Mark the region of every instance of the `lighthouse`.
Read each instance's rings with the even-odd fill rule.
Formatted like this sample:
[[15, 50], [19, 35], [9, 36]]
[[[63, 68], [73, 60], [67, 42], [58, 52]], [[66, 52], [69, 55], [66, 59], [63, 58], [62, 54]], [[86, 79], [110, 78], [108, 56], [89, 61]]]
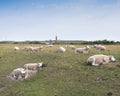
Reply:
[[57, 34], [55, 37], [55, 41], [59, 41], [58, 40]]

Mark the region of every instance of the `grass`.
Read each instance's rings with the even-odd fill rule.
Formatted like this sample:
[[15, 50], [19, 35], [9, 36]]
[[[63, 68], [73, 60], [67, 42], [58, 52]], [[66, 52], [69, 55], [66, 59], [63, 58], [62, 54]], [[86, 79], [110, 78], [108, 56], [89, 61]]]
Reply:
[[[120, 90], [119, 92], [120, 86], [120, 62], [120, 46], [118, 45], [106, 45], [107, 49], [106, 51], [97, 51], [91, 48], [89, 54], [76, 54], [75, 55], [74, 50], [68, 49], [66, 53], [57, 53], [56, 50], [58, 46], [59, 45], [56, 45], [52, 48], [46, 48], [44, 44], [45, 49], [41, 52], [26, 52], [22, 50], [18, 51], [19, 52], [14, 52], [13, 47], [15, 45], [9, 44], [2, 44], [4, 45], [0, 45], [0, 50], [1, 48], [0, 55], [0, 96], [108, 96], [109, 92], [110, 93], [114, 94], [111, 96], [120, 96]], [[39, 71], [36, 75], [31, 78], [28, 79], [21, 82], [14, 82], [5, 77], [15, 68], [22, 67], [25, 63], [34, 62], [42, 62], [42, 61], [48, 64], [49, 65], [45, 68]], [[114, 55], [117, 60], [117, 62], [104, 65], [99, 67], [89, 66], [86, 65], [86, 61], [88, 57], [94, 54], [99, 54], [98, 53], [103, 54], [101, 53], [105, 54], [110, 55], [108, 54]], [[16, 45], [23, 49], [25, 45], [26, 47], [27, 45], [22, 44], [20, 45]], [[76, 47], [81, 47], [85, 45], [79, 45]], [[32, 45], [35, 46], [39, 46], [37, 45]]]

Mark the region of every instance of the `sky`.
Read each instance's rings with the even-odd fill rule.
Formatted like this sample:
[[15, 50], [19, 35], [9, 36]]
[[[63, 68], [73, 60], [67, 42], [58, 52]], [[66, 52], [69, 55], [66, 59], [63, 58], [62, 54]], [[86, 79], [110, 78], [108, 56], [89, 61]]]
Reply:
[[22, 41], [31, 40], [29, 41], [38, 40], [54, 40], [56, 35], [57, 35], [60, 40], [88, 40], [86, 41], [102, 40], [106, 39], [109, 40], [120, 41], [120, 0], [0, 0], [0, 41]]

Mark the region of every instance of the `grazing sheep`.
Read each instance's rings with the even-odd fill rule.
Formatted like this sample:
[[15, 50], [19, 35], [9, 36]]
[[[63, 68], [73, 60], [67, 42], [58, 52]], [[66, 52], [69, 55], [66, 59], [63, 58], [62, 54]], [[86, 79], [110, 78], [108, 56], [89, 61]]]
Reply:
[[66, 52], [66, 49], [64, 47], [60, 46], [57, 51], [62, 53]]
[[15, 46], [14, 49], [16, 51], [20, 50], [19, 49], [19, 47]]
[[74, 48], [77, 48], [73, 45], [66, 45], [66, 48], [76, 49]]
[[25, 69], [23, 68], [16, 68], [18, 69], [14, 69], [10, 74], [13, 80], [23, 80], [25, 76]]
[[83, 53], [84, 54], [88, 53], [89, 49], [89, 46], [85, 46], [84, 48], [77, 48], [75, 49], [75, 53]]
[[40, 68], [46, 67], [48, 65], [46, 64], [45, 64], [41, 62], [42, 63], [28, 63], [23, 66], [23, 68], [25, 68], [27, 70], [38, 70]]
[[116, 61], [116, 60], [113, 56], [109, 56], [101, 54], [97, 54], [99, 55], [94, 55], [89, 57], [87, 61], [87, 62], [89, 65], [98, 66], [102, 64], [107, 64], [107, 63]]
[[102, 45], [98, 44], [100, 45], [95, 44], [93, 47], [97, 50], [101, 50], [102, 51], [106, 50], [106, 47]]

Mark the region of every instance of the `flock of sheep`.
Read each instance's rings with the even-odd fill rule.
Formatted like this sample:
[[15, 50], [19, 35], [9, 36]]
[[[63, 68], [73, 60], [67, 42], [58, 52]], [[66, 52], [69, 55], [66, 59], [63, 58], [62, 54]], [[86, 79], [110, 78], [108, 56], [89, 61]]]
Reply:
[[[40, 69], [47, 66], [47, 64], [41, 63], [27, 63], [29, 64], [25, 64], [22, 68], [18, 68], [13, 70], [10, 75], [11, 75], [12, 80], [23, 80], [28, 78], [37, 73], [39, 69]], [[100, 54], [96, 54], [92, 56], [90, 56], [87, 60], [87, 64], [90, 65], [95, 66], [99, 66], [103, 64], [106, 64], [110, 62], [114, 62], [117, 60], [113, 57], [115, 56], [108, 55], [110, 56], [106, 55]], [[69, 48], [73, 50], [74, 50], [75, 54], [81, 53], [84, 54], [90, 53], [89, 52], [90, 47], [88, 46], [86, 46], [82, 48], [76, 48], [76, 46], [72, 45], [66, 45], [65, 47], [61, 46], [60, 45], [56, 51], [62, 53], [66, 52], [66, 49]], [[25, 47], [23, 50], [28, 51], [34, 51], [38, 52], [39, 51], [43, 51], [43, 46], [36, 47], [30, 46]], [[106, 47], [102, 45], [98, 44], [94, 44], [96, 45], [91, 46], [97, 50], [103, 51], [106, 50]], [[16, 46], [14, 48], [15, 51], [18, 51], [20, 48]], [[45, 47], [53, 47], [53, 45], [48, 45]]]
[[[109, 56], [101, 54], [95, 54], [97, 55], [90, 56], [87, 60], [87, 64], [94, 66], [99, 66], [103, 64], [106, 64], [110, 62], [115, 62], [116, 61], [115, 57], [111, 55]], [[86, 46], [82, 48], [75, 48], [75, 46], [71, 45], [67, 45], [67, 48], [72, 48], [73, 49], [74, 48], [75, 49], [75, 53], [81, 53], [85, 54], [89, 52], [89, 48], [91, 47], [87, 46]], [[103, 51], [106, 50], [106, 47], [102, 45], [98, 44], [94, 44], [96, 45], [91, 46], [97, 50]]]
[[[39, 52], [37, 51], [42, 51], [43, 47], [43, 46], [34, 47], [31, 45], [32, 46], [28, 46], [23, 49], [23, 50], [28, 51], [34, 51]], [[16, 51], [20, 50], [20, 48], [16, 46], [14, 48], [15, 52]]]

